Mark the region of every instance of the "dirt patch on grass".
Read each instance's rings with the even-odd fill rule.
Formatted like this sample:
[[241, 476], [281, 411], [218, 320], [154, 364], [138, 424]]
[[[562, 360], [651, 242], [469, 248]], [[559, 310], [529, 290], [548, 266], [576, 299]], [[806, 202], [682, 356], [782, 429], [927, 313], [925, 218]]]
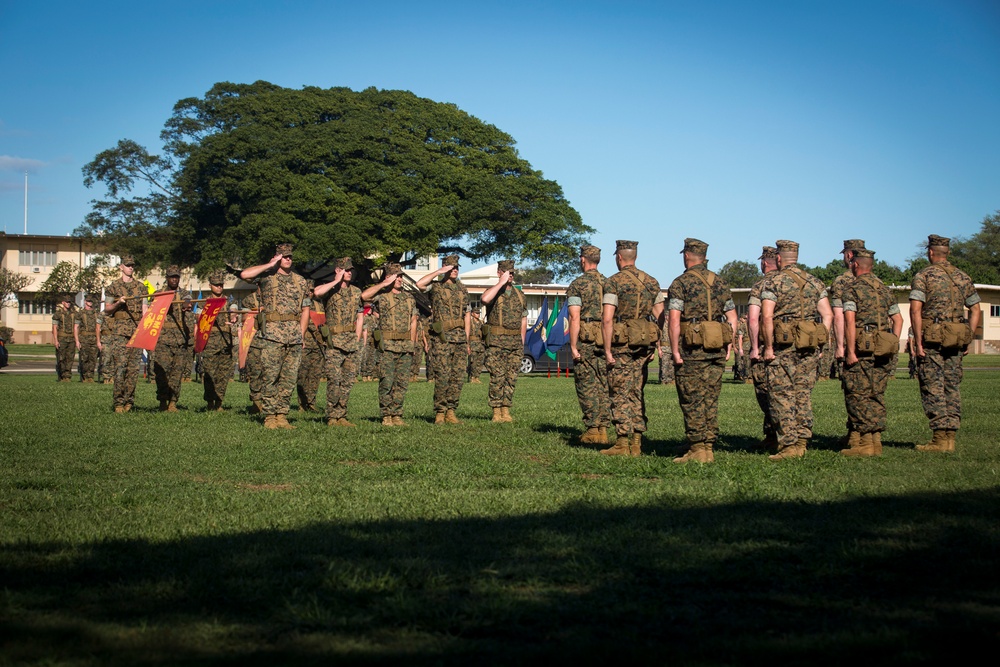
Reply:
[[293, 484], [255, 484], [242, 483], [237, 484], [237, 488], [255, 492], [260, 491], [289, 491], [295, 488]]
[[582, 473], [578, 475], [582, 479], [594, 480], [595, 479], [602, 479], [608, 477], [608, 475], [599, 474], [591, 473]]

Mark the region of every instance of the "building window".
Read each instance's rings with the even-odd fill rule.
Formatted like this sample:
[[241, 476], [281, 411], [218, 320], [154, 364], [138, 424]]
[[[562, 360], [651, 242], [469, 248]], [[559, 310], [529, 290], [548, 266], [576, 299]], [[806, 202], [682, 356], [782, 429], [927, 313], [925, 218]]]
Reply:
[[120, 258], [115, 255], [111, 255], [104, 253], [84, 253], [83, 267], [88, 268], [100, 260], [103, 260], [103, 266], [112, 267], [117, 267], [120, 263]]
[[54, 311], [54, 307], [51, 303], [43, 302], [33, 302], [30, 295], [26, 295], [18, 300], [18, 311], [19, 315], [52, 315]]
[[46, 244], [20, 244], [19, 249], [19, 262], [20, 266], [43, 267], [51, 267], [56, 265], [57, 261], [57, 246]]
[[990, 308], [990, 316], [993, 317], [1000, 317], [1000, 305], [991, 305]]

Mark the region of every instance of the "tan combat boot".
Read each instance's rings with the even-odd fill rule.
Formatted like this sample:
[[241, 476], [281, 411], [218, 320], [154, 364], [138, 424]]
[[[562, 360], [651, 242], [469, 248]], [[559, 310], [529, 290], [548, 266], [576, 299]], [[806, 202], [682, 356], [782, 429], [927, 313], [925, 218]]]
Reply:
[[630, 443], [630, 457], [641, 457], [642, 437], [642, 433], [634, 432], [631, 438]]
[[514, 419], [510, 413], [510, 407], [502, 407], [501, 409], [502, 413], [503, 421], [507, 423], [513, 423]]
[[957, 430], [947, 430], [948, 446], [947, 452], [955, 452]]
[[405, 426], [409, 425], [402, 419], [402, 417], [397, 415], [392, 417], [393, 421], [393, 425], [398, 426]]
[[275, 415], [266, 415], [264, 419], [264, 428], [273, 430], [281, 428], [278, 423]]
[[881, 432], [872, 432], [873, 442], [874, 456], [882, 456], [882, 451]]
[[457, 417], [454, 409], [448, 409], [445, 415], [445, 423], [452, 424], [460, 424], [462, 423]]
[[607, 444], [607, 434], [605, 429], [597, 427], [589, 427], [586, 432], [581, 435], [579, 441], [584, 444]]
[[163, 412], [167, 411], [168, 407], [168, 401], [164, 399], [159, 401], [159, 411]]
[[[842, 455], [852, 457], [871, 457], [876, 455], [873, 438], [873, 434], [869, 433], [858, 434], [857, 444], [852, 444], [851, 447], [840, 452]], [[856, 432], [852, 432], [853, 436]]]
[[858, 453], [849, 453], [853, 450], [858, 450], [861, 446], [861, 433], [857, 431], [852, 430], [847, 434], [846, 448], [840, 450], [841, 455], [850, 456], [858, 455]]
[[168, 401], [166, 411], [169, 412], [178, 412], [178, 409], [175, 401]]
[[124, 413], [126, 412], [125, 407], [126, 406], [120, 405], [114, 407], [114, 412], [119, 414]]
[[[943, 430], [934, 430], [931, 441], [925, 444], [918, 445], [914, 448], [918, 451], [927, 452], [946, 452], [953, 451], [953, 446], [949, 441], [948, 431]], [[950, 445], [952, 448], [948, 449]]]
[[675, 463], [684, 463], [694, 462], [706, 464], [714, 462], [714, 454], [712, 450], [712, 444], [707, 442], [692, 443], [688, 451], [683, 455], [672, 460]]
[[385, 426], [393, 426], [396, 424], [395, 423], [392, 416], [384, 416], [382, 420], [382, 425]]
[[618, 436], [614, 445], [609, 448], [600, 451], [601, 454], [611, 456], [631, 456], [630, 439], [628, 436]]
[[278, 414], [274, 416], [274, 418], [278, 428], [287, 429], [291, 430], [296, 428], [295, 426], [289, 423], [285, 414]]
[[794, 444], [779, 448], [777, 453], [768, 457], [771, 461], [778, 461], [787, 459], [800, 458], [804, 457], [806, 451], [807, 443], [806, 439], [800, 439]]
[[498, 407], [493, 407], [493, 413], [492, 422], [499, 423], [504, 422], [502, 408]]
[[438, 412], [435, 416], [434, 425], [444, 424], [446, 421], [446, 412]]

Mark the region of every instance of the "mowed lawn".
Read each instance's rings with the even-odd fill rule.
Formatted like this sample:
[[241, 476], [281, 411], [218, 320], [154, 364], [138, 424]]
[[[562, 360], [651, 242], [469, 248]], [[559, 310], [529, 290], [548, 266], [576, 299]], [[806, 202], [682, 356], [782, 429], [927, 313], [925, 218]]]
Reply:
[[909, 664], [991, 660], [1000, 642], [1000, 454], [1000, 371], [967, 371], [962, 391], [966, 409], [955, 455], [920, 454], [912, 446], [929, 438], [915, 382], [902, 371], [889, 387], [890, 425], [880, 460], [851, 460], [836, 454], [846, 419], [839, 382], [820, 382], [815, 390], [816, 436], [805, 460], [772, 463], [755, 450], [761, 421], [751, 385], [723, 385], [721, 439], [714, 466], [674, 465], [670, 460], [682, 443], [682, 423], [673, 386], [647, 385], [649, 454], [639, 459], [609, 458], [574, 442], [581, 426], [572, 380], [532, 377], [519, 380], [512, 424], [491, 424], [485, 385], [466, 385], [458, 413], [463, 425], [432, 426], [431, 384], [411, 384], [403, 429], [379, 425], [375, 383], [356, 384], [349, 415], [356, 429], [329, 429], [320, 415], [291, 412], [296, 431], [267, 432], [245, 412], [247, 386], [231, 384], [225, 413], [204, 413], [200, 384], [185, 384], [179, 414], [158, 414], [152, 385], [140, 383], [135, 412], [113, 415], [110, 385], [57, 384], [51, 376], [0, 376], [0, 664], [76, 665], [259, 664], [629, 664]]

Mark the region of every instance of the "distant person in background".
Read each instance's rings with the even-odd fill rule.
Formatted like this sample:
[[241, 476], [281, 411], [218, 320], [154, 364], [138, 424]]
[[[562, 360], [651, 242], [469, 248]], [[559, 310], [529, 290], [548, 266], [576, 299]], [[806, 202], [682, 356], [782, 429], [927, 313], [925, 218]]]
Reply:
[[57, 378], [59, 382], [71, 382], [73, 369], [73, 363], [76, 353], [76, 345], [74, 335], [75, 317], [73, 311], [73, 304], [71, 294], [62, 294], [59, 298], [59, 303], [56, 307], [52, 320], [52, 332], [56, 355], [56, 364]]
[[98, 312], [94, 310], [94, 304], [98, 302], [96, 296], [88, 293], [84, 298], [84, 307], [76, 312], [74, 320], [74, 335], [76, 347], [79, 352], [79, 370], [82, 383], [93, 383], [98, 360], [99, 352], [97, 341], [97, 328]]

